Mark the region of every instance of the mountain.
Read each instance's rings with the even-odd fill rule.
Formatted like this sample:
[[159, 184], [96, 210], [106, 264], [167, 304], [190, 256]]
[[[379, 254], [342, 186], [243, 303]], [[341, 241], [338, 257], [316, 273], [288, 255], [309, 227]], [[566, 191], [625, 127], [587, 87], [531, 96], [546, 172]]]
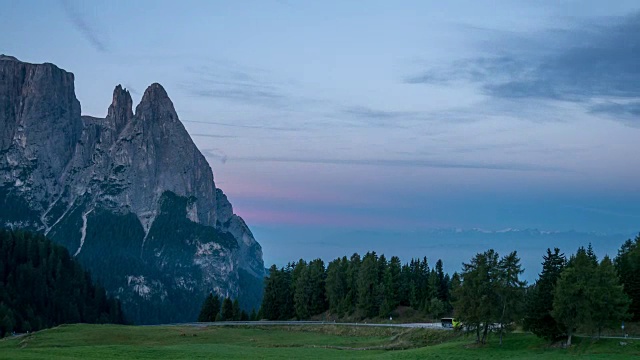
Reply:
[[216, 187], [211, 168], [184, 128], [164, 88], [158, 84], [149, 85], [134, 112], [131, 95], [118, 84], [105, 118], [81, 116], [81, 107], [74, 90], [74, 75], [51, 64], [30, 64], [2, 54], [0, 61], [0, 225], [9, 228], [23, 228], [38, 231], [67, 248], [113, 296], [119, 298], [128, 319], [137, 323], [157, 323], [195, 320], [201, 303], [207, 293], [213, 291], [223, 296], [238, 297], [245, 308], [257, 306], [260, 302], [264, 272], [261, 247], [243, 220], [233, 213], [233, 208], [222, 190]]

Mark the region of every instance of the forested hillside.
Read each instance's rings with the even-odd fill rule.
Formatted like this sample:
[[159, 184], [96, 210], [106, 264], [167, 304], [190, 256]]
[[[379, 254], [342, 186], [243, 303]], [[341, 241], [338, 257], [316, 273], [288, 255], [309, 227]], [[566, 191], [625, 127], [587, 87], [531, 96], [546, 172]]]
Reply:
[[108, 297], [102, 287], [92, 283], [90, 275], [72, 258], [64, 247], [54, 244], [42, 235], [19, 231], [0, 230], [0, 337], [13, 332], [21, 333], [50, 327], [65, 323], [125, 323], [119, 301]]

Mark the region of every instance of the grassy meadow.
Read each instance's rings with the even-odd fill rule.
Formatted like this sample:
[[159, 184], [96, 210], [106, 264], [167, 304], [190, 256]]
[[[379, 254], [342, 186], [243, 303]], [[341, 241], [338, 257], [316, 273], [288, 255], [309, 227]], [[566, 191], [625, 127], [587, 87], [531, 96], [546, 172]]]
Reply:
[[480, 347], [473, 344], [473, 338], [451, 332], [422, 329], [356, 327], [329, 325], [318, 326], [210, 327], [87, 325], [80, 324], [62, 326], [19, 337], [0, 340], [0, 359], [104, 359], [115, 358], [138, 359], [311, 359], [423, 359], [563, 359], [567, 357], [583, 357], [593, 359], [627, 359], [640, 357], [640, 340], [626, 340], [626, 346], [619, 345], [621, 340], [577, 338], [571, 350], [553, 347], [529, 334], [511, 334], [506, 337], [504, 345], [500, 348], [497, 338], [490, 338], [490, 344]]

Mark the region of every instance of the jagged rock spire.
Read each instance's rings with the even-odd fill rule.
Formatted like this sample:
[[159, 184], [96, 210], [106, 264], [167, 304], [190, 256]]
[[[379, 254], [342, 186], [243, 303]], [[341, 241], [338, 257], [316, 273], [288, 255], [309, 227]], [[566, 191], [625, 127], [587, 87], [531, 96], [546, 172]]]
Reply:
[[122, 129], [133, 117], [133, 102], [130, 93], [119, 84], [114, 90], [112, 103], [109, 107], [107, 117], [113, 119], [118, 134]]

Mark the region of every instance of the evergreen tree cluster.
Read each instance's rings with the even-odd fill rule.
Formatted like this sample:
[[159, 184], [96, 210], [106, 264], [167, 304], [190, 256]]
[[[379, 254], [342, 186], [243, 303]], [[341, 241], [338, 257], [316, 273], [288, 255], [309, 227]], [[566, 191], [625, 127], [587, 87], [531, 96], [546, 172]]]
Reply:
[[589, 249], [579, 248], [576, 254], [569, 259], [556, 284], [553, 294], [553, 307], [551, 314], [567, 338], [567, 345], [571, 346], [572, 334], [579, 329], [588, 333], [601, 333], [602, 328], [610, 328], [627, 317], [627, 312], [630, 300], [624, 291], [617, 273], [610, 258], [606, 256], [598, 263], [597, 258], [589, 245]]
[[556, 247], [553, 252], [549, 249], [544, 257], [543, 268], [538, 280], [528, 291], [524, 321], [524, 328], [545, 339], [553, 341], [563, 338], [567, 338], [567, 345], [571, 345], [572, 336], [578, 330], [600, 336], [602, 329], [616, 326], [627, 317], [630, 300], [621, 283], [621, 278], [610, 258], [606, 256], [599, 262], [590, 244], [586, 250], [582, 247], [568, 260]]
[[543, 268], [536, 282], [529, 287], [520, 277], [525, 272], [515, 251], [502, 257], [492, 249], [475, 255], [468, 263], [463, 263], [462, 273], [450, 276], [443, 271], [443, 264], [439, 259], [431, 269], [426, 259], [413, 259], [405, 265], [395, 256], [388, 259], [371, 251], [362, 257], [358, 254], [333, 260], [325, 267], [321, 258], [308, 262], [301, 260], [281, 268], [272, 265], [265, 281], [265, 291], [258, 319], [276, 320], [307, 319], [328, 312], [336, 317], [385, 318], [401, 306], [412, 307], [436, 319], [445, 314], [452, 314], [467, 331], [474, 332], [478, 343], [486, 343], [490, 332], [498, 332], [502, 343], [503, 334], [522, 324], [525, 329], [550, 341], [566, 338], [568, 346], [575, 331], [599, 335], [603, 329], [617, 327], [623, 319], [640, 314], [640, 236], [624, 243], [613, 262], [607, 255], [599, 262], [590, 244], [586, 249], [581, 247], [568, 260], [558, 248], [548, 249], [543, 258]]
[[629, 307], [629, 311], [634, 321], [640, 321], [640, 233], [633, 241], [629, 239], [622, 245], [614, 261], [614, 265], [618, 273], [625, 292], [629, 297], [631, 301]]
[[264, 318], [270, 320], [308, 319], [327, 311], [339, 317], [354, 316], [361, 318], [388, 317], [400, 306], [412, 307], [436, 318], [451, 311], [451, 285], [460, 281], [456, 273], [452, 277], [444, 273], [442, 261], [438, 260], [433, 270], [429, 267], [426, 257], [422, 259], [414, 259], [403, 265], [398, 257], [394, 256], [388, 260], [383, 254], [379, 256], [374, 252], [368, 252], [362, 257], [357, 253], [348, 258], [344, 257], [333, 260], [326, 267], [320, 258], [309, 262], [301, 260], [281, 268], [272, 265], [265, 281], [265, 290], [260, 315]]
[[522, 301], [524, 297], [524, 282], [520, 280], [520, 276], [523, 272], [516, 251], [501, 258], [498, 253], [492, 249], [478, 254], [468, 263], [463, 263], [463, 270], [460, 276], [462, 282], [454, 290], [456, 301], [454, 302], [455, 314], [459, 321], [465, 324], [466, 329], [476, 333], [476, 341], [480, 343], [486, 343], [488, 333], [491, 327], [497, 325], [500, 333], [500, 340], [502, 344], [502, 335], [504, 331], [509, 329], [510, 325], [516, 321], [522, 313]]
[[20, 231], [0, 230], [0, 338], [13, 332], [20, 333], [39, 330], [65, 323], [125, 323], [120, 304], [116, 299], [108, 297], [101, 286], [93, 284], [89, 273], [84, 271], [77, 261], [72, 258], [64, 247], [54, 244], [42, 235]]
[[198, 322], [232, 321], [254, 321], [258, 317], [254, 309], [250, 316], [246, 311], [241, 309], [239, 301], [237, 298], [232, 301], [230, 297], [222, 298], [217, 295], [210, 294], [206, 298], [203, 304], [198, 318]]
[[[619, 275], [610, 258], [605, 256], [599, 263], [590, 245], [587, 249], [581, 247], [568, 261], [557, 247], [552, 252], [549, 248], [544, 258], [543, 269], [533, 287], [525, 288], [525, 283], [518, 278], [522, 271], [517, 254], [514, 252], [502, 258], [493, 250], [478, 254], [467, 264], [463, 264], [460, 286], [454, 286], [454, 310], [456, 318], [462, 322], [467, 330], [476, 332], [476, 342], [485, 343], [489, 331], [497, 327], [500, 333], [500, 343], [504, 331], [521, 321], [525, 329], [530, 331], [540, 337], [553, 341], [563, 338], [567, 338], [567, 345], [571, 345], [572, 335], [578, 330], [586, 333], [599, 335], [604, 328], [610, 328], [626, 318], [628, 306], [630, 301], [621, 284]], [[624, 245], [621, 254], [626, 253]]]

